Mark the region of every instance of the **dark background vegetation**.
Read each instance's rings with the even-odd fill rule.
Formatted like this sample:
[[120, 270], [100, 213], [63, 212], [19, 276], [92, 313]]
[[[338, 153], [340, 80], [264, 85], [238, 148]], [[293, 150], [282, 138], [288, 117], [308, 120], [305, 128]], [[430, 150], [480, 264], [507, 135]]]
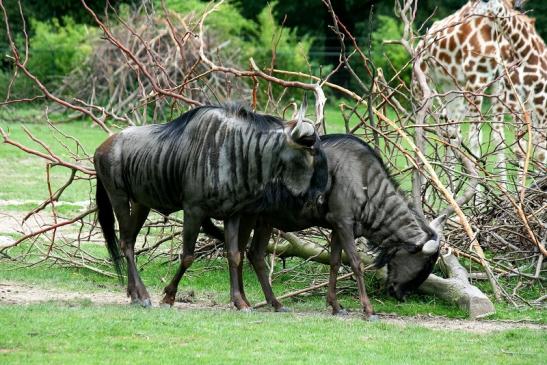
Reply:
[[[94, 27], [95, 23], [79, 1], [52, 0], [48, 1], [21, 0], [29, 33], [36, 41], [31, 47], [31, 57], [36, 73], [48, 82], [58, 80], [71, 71], [72, 65], [80, 65], [86, 49], [67, 49], [72, 47], [71, 41], [77, 45], [85, 43], [86, 34], [79, 41], [78, 34], [84, 33], [84, 28], [77, 26], [84, 24]], [[288, 29], [284, 33], [295, 42], [305, 38], [309, 40], [308, 56], [314, 66], [322, 65], [324, 74], [339, 61], [339, 41], [329, 27], [332, 22], [325, 5], [319, 0], [278, 0], [274, 2], [266, 0], [232, 0], [229, 5], [242, 17], [238, 19], [233, 19], [235, 32], [243, 40], [257, 35], [264, 26], [260, 21], [260, 16], [269, 5], [272, 9], [275, 21]], [[401, 24], [393, 13], [394, 0], [336, 0], [332, 2], [336, 13], [347, 27], [357, 38], [360, 46], [364, 49], [370, 49], [372, 57], [376, 64], [383, 69], [388, 78], [393, 75], [392, 70], [399, 69], [407, 60], [406, 52], [397, 45], [383, 45], [383, 39], [395, 39], [401, 32]], [[420, 0], [416, 26], [423, 24], [427, 27], [435, 20], [445, 17], [456, 10], [464, 4], [465, 0]], [[537, 19], [536, 26], [539, 33], [545, 38], [547, 34], [547, 0], [529, 0], [527, 4], [529, 15]], [[22, 21], [18, 14], [18, 3], [14, 0], [5, 2], [14, 32], [18, 33], [22, 28]], [[69, 42], [62, 38], [54, 38], [55, 47], [44, 44], [48, 36], [36, 37], [37, 30], [48, 33], [59, 33], [59, 27], [64, 27], [69, 30], [68, 34]], [[166, 0], [167, 6], [185, 11], [195, 6], [201, 0]], [[332, 81], [345, 86], [353, 86], [348, 73], [342, 70], [333, 77]], [[104, 14], [105, 0], [87, 0], [87, 4], [99, 14]], [[290, 43], [286, 48], [279, 47], [277, 51], [281, 62], [292, 57], [293, 48]], [[109, 4], [118, 9], [122, 3], [131, 7], [141, 4], [141, 0], [111, 0]], [[4, 27], [0, 31], [0, 49], [4, 55], [9, 53]], [[3, 73], [9, 73], [10, 61], [3, 56], [1, 66]], [[254, 29], [244, 21], [257, 24]], [[159, 7], [160, 1], [150, 1]], [[20, 87], [25, 88], [22, 80]], [[372, 47], [368, 46], [372, 38]]]

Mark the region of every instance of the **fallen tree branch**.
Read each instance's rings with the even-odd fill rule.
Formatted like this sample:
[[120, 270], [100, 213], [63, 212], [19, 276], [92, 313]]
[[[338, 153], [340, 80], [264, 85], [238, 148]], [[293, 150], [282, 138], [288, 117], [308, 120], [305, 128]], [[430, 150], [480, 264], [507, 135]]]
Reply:
[[[302, 289], [281, 295], [281, 296], [277, 297], [279, 300], [293, 297], [302, 294], [318, 289], [329, 285], [329, 281], [325, 281], [325, 282], [318, 284], [313, 285], [307, 288]], [[343, 275], [342, 275], [337, 278], [337, 282], [348, 278], [352, 276], [354, 274], [352, 273], [347, 273]], [[260, 308], [265, 306], [268, 304], [265, 300], [253, 306], [253, 308]]]

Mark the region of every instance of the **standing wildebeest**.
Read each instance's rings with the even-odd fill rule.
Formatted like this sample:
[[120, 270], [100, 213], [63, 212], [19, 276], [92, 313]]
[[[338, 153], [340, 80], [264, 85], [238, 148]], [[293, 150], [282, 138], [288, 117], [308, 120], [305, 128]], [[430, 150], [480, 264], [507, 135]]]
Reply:
[[[327, 302], [332, 306], [333, 314], [341, 313], [342, 309], [336, 298], [336, 280], [341, 261], [341, 250], [345, 250], [357, 281], [360, 300], [366, 317], [372, 316], [373, 310], [366, 293], [360, 262], [354, 240], [358, 237], [364, 236], [378, 252], [376, 267], [387, 265], [387, 287], [390, 294], [401, 301], [409, 291], [418, 288], [431, 272], [439, 254], [439, 236], [444, 216], [428, 224], [424, 217], [411, 208], [392, 179], [381, 159], [365, 142], [351, 135], [327, 135], [321, 137], [321, 149], [327, 158], [328, 172], [328, 182], [323, 202], [302, 205], [302, 209], [261, 214], [256, 223], [254, 235], [248, 257], [256, 272], [268, 303], [278, 310], [282, 310], [284, 306], [275, 298], [265, 269], [264, 258], [266, 249], [273, 227], [286, 231], [295, 231], [315, 226], [332, 229], [330, 263], [331, 267]], [[203, 226], [206, 232], [218, 238], [209, 222]], [[254, 225], [253, 219], [244, 219], [245, 225]], [[242, 231], [250, 232], [250, 228], [242, 226]], [[244, 240], [244, 233], [240, 232], [240, 239]]]
[[302, 119], [306, 110], [303, 104], [296, 120], [283, 124], [281, 119], [272, 116], [257, 114], [239, 106], [205, 107], [193, 109], [168, 124], [128, 128], [106, 140], [96, 151], [94, 160], [97, 176], [97, 193], [98, 220], [103, 230], [109, 251], [119, 275], [121, 271], [120, 253], [114, 229], [114, 211], [119, 225], [121, 250], [127, 261], [128, 269], [128, 294], [134, 303], [151, 306], [149, 295], [137, 271], [134, 255], [135, 240], [151, 209], [167, 214], [184, 209], [183, 250], [180, 267], [171, 282], [165, 289], [164, 303], [173, 305], [178, 284], [184, 273], [193, 261], [195, 242], [203, 221], [206, 217], [223, 219], [231, 282], [231, 299], [238, 309], [248, 308], [249, 304], [239, 291], [238, 272], [241, 268], [240, 252], [243, 248], [238, 246], [239, 217], [242, 213], [250, 215], [273, 209], [283, 209], [285, 195], [313, 199], [325, 189], [327, 168], [321, 151], [317, 149], [319, 139], [311, 123]]

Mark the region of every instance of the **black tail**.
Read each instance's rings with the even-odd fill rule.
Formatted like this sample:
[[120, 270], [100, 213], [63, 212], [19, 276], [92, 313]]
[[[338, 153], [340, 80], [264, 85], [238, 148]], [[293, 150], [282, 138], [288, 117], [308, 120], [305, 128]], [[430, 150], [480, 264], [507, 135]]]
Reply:
[[111, 203], [105, 188], [99, 178], [97, 176], [96, 197], [96, 203], [98, 210], [98, 220], [103, 232], [109, 254], [113, 262], [115, 270], [120, 281], [123, 282], [123, 262], [118, 242], [115, 231], [115, 219]]

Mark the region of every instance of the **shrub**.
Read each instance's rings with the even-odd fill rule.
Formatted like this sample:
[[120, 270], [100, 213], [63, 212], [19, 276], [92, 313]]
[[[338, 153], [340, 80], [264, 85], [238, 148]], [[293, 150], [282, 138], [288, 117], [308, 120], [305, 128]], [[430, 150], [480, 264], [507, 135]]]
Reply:
[[[403, 26], [401, 22], [393, 17], [382, 15], [378, 15], [377, 20], [377, 26], [372, 35], [372, 47], [373, 52], [372, 57], [374, 63], [377, 67], [381, 67], [387, 80], [389, 80], [395, 73], [403, 68], [410, 58], [406, 50], [400, 45], [385, 45], [383, 40], [398, 40], [402, 38], [403, 30]], [[410, 83], [411, 74], [408, 66], [407, 69], [402, 73], [402, 77], [405, 82]]]
[[[27, 98], [32, 97], [38, 95], [42, 95], [40, 91], [33, 81], [29, 79], [20, 72], [19, 72], [17, 76], [13, 82], [11, 86], [10, 99]], [[0, 70], [0, 100], [5, 100], [6, 98], [9, 84], [13, 76], [13, 73], [7, 70]]]
[[99, 34], [98, 29], [87, 25], [79, 24], [75, 23], [73, 19], [69, 17], [64, 17], [61, 23], [58, 19], [54, 19], [50, 22], [43, 22], [35, 20], [31, 20], [34, 35], [30, 39], [30, 56], [28, 64], [29, 70], [42, 81], [51, 85], [84, 63], [91, 53], [92, 49], [92, 42]]

